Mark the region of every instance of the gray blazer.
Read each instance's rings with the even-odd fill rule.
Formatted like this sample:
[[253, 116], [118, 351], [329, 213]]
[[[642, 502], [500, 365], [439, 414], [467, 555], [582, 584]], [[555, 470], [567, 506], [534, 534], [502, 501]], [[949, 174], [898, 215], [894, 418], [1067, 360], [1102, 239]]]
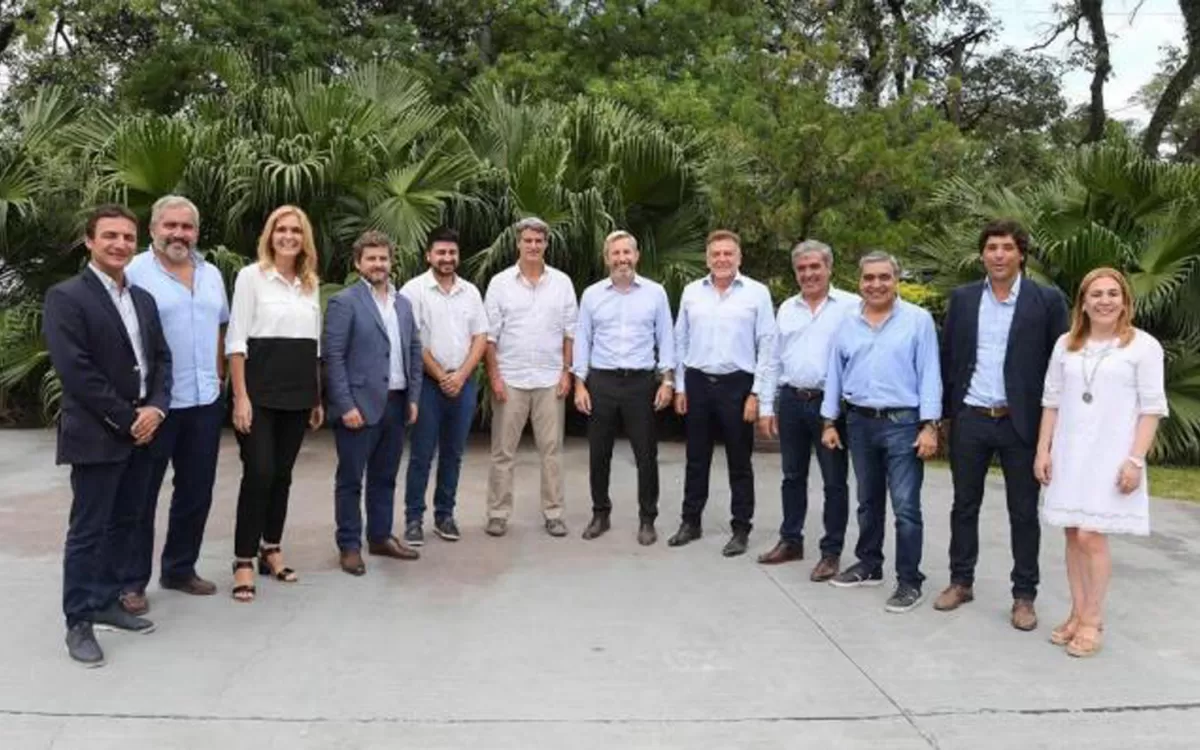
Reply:
[[[383, 416], [388, 398], [390, 345], [383, 319], [366, 283], [359, 281], [328, 299], [325, 317], [322, 351], [325, 373], [325, 391], [328, 403], [328, 419], [338, 421], [350, 410], [358, 408], [367, 425], [377, 424]], [[423, 373], [422, 349], [417, 326], [409, 300], [397, 292], [394, 303], [400, 331], [402, 361], [406, 379], [408, 403], [418, 403]]]

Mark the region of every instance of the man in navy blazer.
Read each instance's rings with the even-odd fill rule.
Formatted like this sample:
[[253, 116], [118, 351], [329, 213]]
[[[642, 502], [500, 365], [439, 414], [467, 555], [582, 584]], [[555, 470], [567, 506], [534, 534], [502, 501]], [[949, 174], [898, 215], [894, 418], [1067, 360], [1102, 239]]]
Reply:
[[1045, 374], [1056, 340], [1069, 328], [1066, 299], [1058, 289], [1039, 285], [1023, 274], [1030, 235], [1015, 221], [995, 221], [983, 228], [977, 245], [988, 277], [954, 290], [949, 300], [941, 352], [945, 401], [943, 413], [949, 421], [950, 435], [949, 447], [954, 494], [951, 518], [950, 583], [934, 603], [935, 610], [949, 611], [973, 599], [974, 570], [978, 555], [978, 523], [988, 469], [994, 456], [998, 454], [1005, 481], [1013, 557], [1011, 625], [1022, 631], [1034, 630], [1037, 622], [1034, 606], [1039, 578], [1040, 525], [1038, 515], [1039, 485], [1033, 472]]
[[126, 612], [119, 602], [120, 574], [127, 564], [136, 523], [149, 499], [152, 464], [149, 448], [169, 407], [172, 378], [171, 360], [153, 296], [128, 282], [123, 272], [136, 251], [137, 225], [135, 216], [123, 206], [109, 205], [97, 208], [87, 220], [85, 242], [91, 260], [82, 273], [49, 289], [44, 302], [43, 331], [52, 363], [62, 383], [61, 411], [58, 422], [57, 464], [71, 464], [72, 503], [64, 554], [63, 606], [67, 628], [66, 644], [70, 657], [89, 667], [102, 666], [105, 657], [93, 634], [93, 627], [139, 633], [152, 632], [154, 623]]
[[363, 575], [366, 571], [361, 552], [363, 531], [361, 510], [362, 480], [366, 472], [366, 535], [370, 554], [403, 559], [417, 559], [419, 554], [392, 535], [395, 486], [407, 425], [416, 422], [422, 378], [422, 348], [411, 304], [389, 281], [394, 243], [381, 232], [367, 231], [353, 245], [355, 264], [361, 279], [329, 299], [325, 319], [323, 351], [329, 417], [333, 422], [338, 459], [335, 481], [336, 538], [342, 569], [353, 575]]

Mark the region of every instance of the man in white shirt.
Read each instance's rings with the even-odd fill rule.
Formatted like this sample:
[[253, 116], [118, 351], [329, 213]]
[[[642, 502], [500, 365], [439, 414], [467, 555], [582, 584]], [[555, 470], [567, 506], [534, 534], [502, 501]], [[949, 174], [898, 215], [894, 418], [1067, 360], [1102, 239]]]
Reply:
[[487, 318], [480, 292], [473, 284], [457, 275], [459, 256], [458, 234], [451, 228], [434, 229], [427, 240], [426, 259], [429, 271], [408, 281], [399, 291], [411, 301], [421, 339], [424, 375], [418, 420], [412, 429], [405, 495], [406, 515], [405, 542], [415, 547], [424, 544], [425, 495], [434, 453], [438, 454], [437, 480], [433, 500], [435, 533], [444, 540], [457, 541], [461, 536], [453, 515], [463, 452], [477, 404], [477, 387], [474, 375], [486, 348]]
[[485, 531], [492, 536], [504, 536], [513, 505], [512, 477], [516, 451], [526, 422], [532, 422], [535, 441], [541, 460], [541, 499], [546, 531], [557, 538], [569, 533], [562, 519], [563, 495], [561, 452], [564, 424], [564, 399], [571, 388], [572, 343], [578, 310], [573, 283], [564, 273], [546, 265], [544, 258], [549, 238], [549, 226], [539, 219], [531, 217], [516, 223], [518, 263], [492, 277], [484, 299], [489, 326], [486, 359], [493, 404], [491, 462], [488, 487], [488, 521]]
[[[847, 316], [857, 312], [861, 301], [858, 295], [830, 287], [833, 259], [832, 249], [817, 240], [805, 240], [792, 249], [791, 260], [800, 293], [783, 302], [777, 314], [778, 339], [769, 383], [762, 400], [759, 423], [761, 434], [779, 437], [783, 472], [781, 491], [783, 515], [778, 544], [757, 559], [760, 564], [776, 564], [803, 559], [803, 533], [808, 504], [808, 476], [812, 451], [816, 452], [824, 486], [824, 537], [820, 540], [821, 558], [809, 577], [816, 582], [826, 581], [837, 574], [849, 515], [847, 451], [827, 449], [821, 442], [823, 424], [820, 410], [832, 337]], [[844, 435], [844, 420], [837, 420], [838, 431]]]

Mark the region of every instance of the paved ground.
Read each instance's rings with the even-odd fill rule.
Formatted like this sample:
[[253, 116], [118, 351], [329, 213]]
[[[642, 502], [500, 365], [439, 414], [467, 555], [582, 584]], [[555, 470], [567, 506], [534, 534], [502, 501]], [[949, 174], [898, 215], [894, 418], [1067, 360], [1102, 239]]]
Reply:
[[[1067, 611], [1061, 538], [1047, 533], [1043, 553], [1042, 628], [1026, 635], [1008, 627], [1007, 531], [999, 483], [988, 494], [976, 602], [951, 615], [924, 606], [907, 616], [884, 613], [885, 589], [841, 591], [806, 581], [812, 560], [773, 569], [718, 554], [727, 530], [727, 493], [719, 462], [703, 540], [683, 549], [636, 546], [633, 460], [623, 447], [615, 463], [615, 529], [603, 539], [586, 543], [578, 537], [588, 517], [585, 443], [571, 441], [567, 455], [569, 539], [553, 540], [541, 531], [536, 504], [536, 459], [528, 448], [518, 468], [516, 526], [500, 541], [482, 535], [487, 457], [482, 443], [472, 448], [462, 482], [464, 540], [454, 545], [432, 538], [415, 564], [368, 559], [369, 575], [357, 580], [338, 571], [332, 540], [332, 442], [327, 435], [307, 441], [299, 463], [285, 545], [302, 581], [292, 586], [261, 580], [259, 602], [241, 606], [228, 598], [234, 496], [240, 468], [228, 434], [200, 572], [222, 584], [220, 597], [197, 599], [152, 589], [151, 600], [158, 631], [148, 636], [101, 635], [110, 663], [104, 670], [80, 670], [64, 655], [59, 607], [61, 540], [68, 500], [67, 471], [53, 466], [52, 434], [0, 431], [0, 598], [7, 616], [0, 620], [0, 748], [370, 748], [889, 748], [1196, 748], [1200, 727], [1200, 505], [1157, 501], [1152, 538], [1115, 541], [1115, 573], [1105, 652], [1090, 661], [1071, 660], [1045, 641], [1050, 627]], [[949, 478], [933, 469], [925, 482], [927, 591], [934, 595], [946, 582]], [[778, 519], [778, 455], [756, 456], [760, 504], [754, 552], [772, 544]], [[682, 446], [662, 447], [663, 517], [659, 532], [673, 531], [681, 497]]]

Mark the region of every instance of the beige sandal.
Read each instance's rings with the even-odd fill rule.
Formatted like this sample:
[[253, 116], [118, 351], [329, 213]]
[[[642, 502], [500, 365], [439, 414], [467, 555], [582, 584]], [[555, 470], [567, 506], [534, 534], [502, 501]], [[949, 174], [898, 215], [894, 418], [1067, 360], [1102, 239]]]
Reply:
[[1066, 652], [1069, 656], [1082, 658], [1093, 656], [1101, 650], [1102, 642], [1102, 626], [1080, 625], [1071, 641], [1066, 646]]
[[1057, 646], [1066, 646], [1073, 639], [1080, 624], [1078, 618], [1070, 618], [1053, 629], [1049, 639], [1051, 643]]

